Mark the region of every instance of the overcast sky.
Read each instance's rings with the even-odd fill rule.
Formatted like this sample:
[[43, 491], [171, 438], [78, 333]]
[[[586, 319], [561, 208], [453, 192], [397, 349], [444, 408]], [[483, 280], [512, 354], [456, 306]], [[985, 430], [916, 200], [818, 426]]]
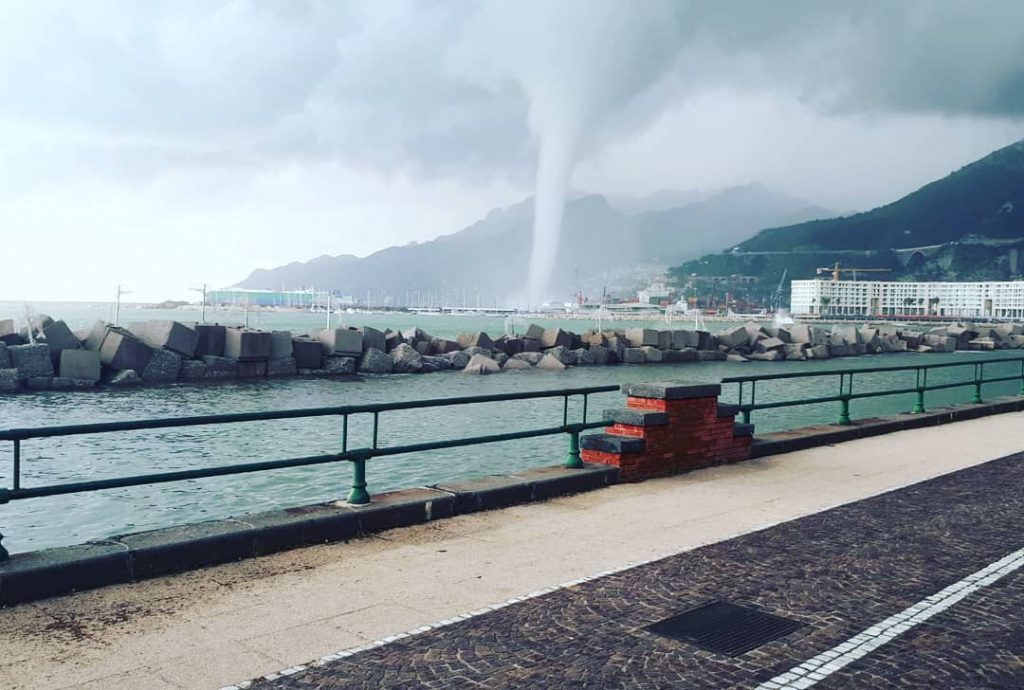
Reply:
[[755, 181], [839, 211], [862, 210], [887, 202], [1024, 135], [1024, 1], [728, 2], [565, 0], [559, 2], [245, 1], [0, 0], [0, 300], [109, 300], [118, 282], [132, 287], [134, 299], [194, 298], [187, 288], [203, 282], [227, 286], [252, 270], [328, 254], [361, 254], [458, 230], [490, 210], [532, 196], [540, 126], [571, 114], [583, 127], [572, 187], [593, 192], [643, 195], [662, 189], [709, 189]]

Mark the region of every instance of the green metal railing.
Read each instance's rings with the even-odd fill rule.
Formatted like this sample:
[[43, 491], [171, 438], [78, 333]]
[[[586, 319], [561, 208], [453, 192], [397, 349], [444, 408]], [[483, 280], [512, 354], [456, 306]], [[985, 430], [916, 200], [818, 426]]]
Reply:
[[[967, 387], [973, 388], [971, 403], [982, 403], [982, 385], [1003, 382], [1016, 381], [1020, 383], [1019, 395], [1024, 395], [1024, 357], [1006, 357], [892, 367], [878, 367], [847, 369], [814, 370], [785, 373], [722, 378], [722, 384], [738, 384], [738, 404], [744, 423], [749, 423], [753, 411], [839, 402], [838, 424], [851, 425], [850, 403], [854, 400], [912, 394], [916, 396], [911, 413], [922, 413], [926, 411], [926, 392]], [[837, 392], [833, 395], [763, 402], [757, 403], [757, 385], [764, 382], [828, 376], [837, 377]], [[854, 380], [856, 375], [887, 373], [914, 372], [914, 385], [880, 390], [854, 391]], [[966, 367], [969, 376], [963, 380], [929, 383], [929, 372]], [[986, 365], [992, 371], [993, 365], [1008, 363], [1019, 365], [1021, 371], [1012, 375], [985, 376]]]
[[[569, 447], [564, 466], [568, 468], [583, 468], [578, 437], [582, 431], [607, 425], [606, 420], [587, 421], [588, 395], [618, 391], [617, 384], [577, 388], [328, 407], [138, 420], [0, 430], [0, 442], [9, 440], [13, 445], [12, 486], [0, 489], [0, 505], [16, 500], [265, 471], [346, 462], [352, 464], [352, 482], [347, 501], [355, 506], [370, 503], [370, 495], [367, 490], [366, 463], [373, 458], [562, 434], [568, 434]], [[303, 418], [341, 417], [341, 452], [293, 458], [270, 460], [158, 473], [28, 487], [22, 485], [23, 443], [27, 440], [79, 435]], [[392, 446], [380, 446], [379, 441], [380, 416], [384, 412], [547, 398], [563, 398], [561, 425], [542, 428]], [[349, 418], [356, 415], [372, 415], [371, 441], [367, 447], [349, 449]], [[582, 397], [581, 421], [569, 422], [570, 398]], [[8, 556], [0, 545], [0, 561]]]

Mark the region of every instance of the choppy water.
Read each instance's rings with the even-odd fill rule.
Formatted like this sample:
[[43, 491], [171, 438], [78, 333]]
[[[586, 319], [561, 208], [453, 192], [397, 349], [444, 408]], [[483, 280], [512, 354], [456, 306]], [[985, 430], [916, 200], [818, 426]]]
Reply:
[[[370, 377], [357, 381], [295, 379], [87, 392], [53, 392], [0, 398], [0, 428], [126, 419], [415, 399], [659, 380], [708, 381], [739, 374], [961, 361], [978, 355], [924, 355], [908, 354], [801, 363], [707, 363], [570, 369], [561, 373], [532, 370], [476, 378], [455, 373]], [[345, 464], [296, 469], [13, 502], [0, 507], [0, 529], [11, 552], [61, 545], [127, 532], [345, 497], [350, 481], [350, 468]], [[23, 486], [325, 453], [340, 448], [340, 419], [320, 418], [32, 440], [23, 445]], [[368, 466], [369, 489], [375, 492], [555, 464], [564, 458], [566, 439], [553, 437], [374, 459]], [[394, 412], [381, 415], [381, 444], [390, 445], [553, 425], [561, 416], [561, 401], [553, 399]], [[837, 404], [757, 412], [753, 420], [761, 432], [836, 420]], [[758, 401], [833, 394], [836, 389], [835, 377], [779, 381], [759, 387]], [[911, 395], [852, 402], [853, 417], [907, 411], [912, 404]], [[881, 373], [856, 378], [855, 392], [909, 386], [914, 375]], [[351, 419], [352, 448], [369, 442], [369, 416]], [[929, 393], [929, 406], [970, 399], [970, 389]], [[11, 446], [0, 443], [0, 485], [10, 486]], [[589, 406], [593, 414], [623, 402], [619, 393], [596, 395]], [[934, 374], [929, 382], [970, 378], [966, 367]], [[987, 385], [985, 396], [1016, 394], [1017, 383]], [[1019, 365], [992, 365], [989, 374], [1019, 372]], [[734, 398], [736, 386], [726, 386], [725, 399]]]

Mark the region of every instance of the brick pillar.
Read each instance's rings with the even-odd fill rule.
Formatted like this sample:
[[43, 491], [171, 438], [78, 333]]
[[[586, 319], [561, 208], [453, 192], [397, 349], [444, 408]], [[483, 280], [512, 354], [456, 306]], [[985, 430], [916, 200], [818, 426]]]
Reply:
[[623, 386], [627, 399], [625, 408], [604, 411], [611, 424], [604, 433], [581, 436], [582, 460], [589, 462], [613, 465], [620, 468], [620, 480], [635, 481], [749, 458], [754, 426], [735, 423], [736, 406], [718, 403], [721, 388], [718, 384], [641, 383]]

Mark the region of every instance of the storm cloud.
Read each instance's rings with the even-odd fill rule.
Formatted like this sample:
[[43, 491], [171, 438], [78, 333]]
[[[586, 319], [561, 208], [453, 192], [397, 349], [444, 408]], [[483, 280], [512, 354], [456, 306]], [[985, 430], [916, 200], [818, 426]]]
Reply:
[[[5, 2], [0, 30], [0, 224], [28, 223], [57, 234], [132, 222], [147, 211], [164, 214], [159, 227], [216, 217], [229, 227], [243, 222], [220, 203], [249, 204], [245, 218], [278, 217], [258, 205], [328, 205], [332, 178], [338, 206], [310, 227], [321, 242], [280, 257], [281, 262], [330, 251], [363, 253], [395, 242], [427, 238], [503, 199], [509, 204], [533, 191], [543, 131], [568, 130], [556, 155], [583, 162], [561, 177], [590, 185], [671, 187], [694, 182], [679, 177], [674, 161], [685, 160], [695, 169], [718, 170], [726, 159], [730, 170], [704, 180], [706, 187], [782, 172], [787, 192], [819, 194], [821, 173], [793, 174], [809, 151], [730, 146], [760, 131], [785, 143], [796, 121], [839, 137], [815, 148], [841, 159], [878, 146], [870, 132], [891, 130], [896, 164], [886, 180], [894, 193], [956, 161], [1024, 134], [1024, 3], [907, 0], [849, 3], [791, 0], [776, 3], [594, 0], [587, 2], [489, 2], [182, 0]], [[353, 212], [359, 200], [402, 190], [414, 197], [466, 198], [463, 211], [400, 215]], [[38, 207], [45, 199], [82, 200], [82, 218]], [[856, 206], [881, 201], [873, 188], [837, 201]], [[923, 152], [914, 132], [933, 134], [938, 152]], [[276, 260], [275, 252], [253, 250], [247, 265]], [[644, 165], [624, 171], [623, 162], [654, 150]], [[101, 219], [85, 213], [107, 195]], [[350, 226], [375, 228], [371, 244]], [[253, 233], [270, 238], [274, 230], [255, 222]], [[712, 134], [694, 142], [692, 134], [705, 125]], [[910, 172], [902, 164], [914, 156], [920, 167]]]

